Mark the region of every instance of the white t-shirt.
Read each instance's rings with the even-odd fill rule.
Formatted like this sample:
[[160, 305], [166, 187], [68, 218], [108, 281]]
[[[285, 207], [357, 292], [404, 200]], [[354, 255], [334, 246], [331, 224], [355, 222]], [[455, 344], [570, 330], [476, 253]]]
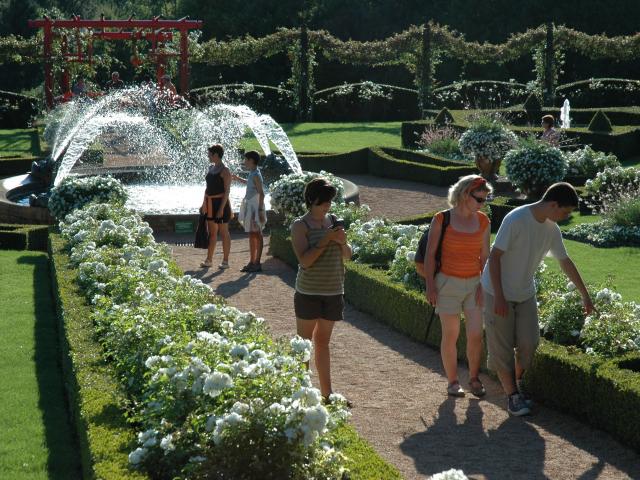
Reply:
[[[562, 240], [562, 234], [557, 224], [549, 219], [542, 223], [536, 220], [529, 205], [524, 205], [513, 210], [504, 219], [492, 246], [505, 252], [501, 257], [501, 274], [503, 291], [506, 301], [521, 302], [535, 295], [534, 275], [544, 256], [549, 255], [561, 260], [568, 257], [567, 253]], [[484, 291], [494, 296], [494, 291], [491, 280], [488, 261], [481, 280]]]

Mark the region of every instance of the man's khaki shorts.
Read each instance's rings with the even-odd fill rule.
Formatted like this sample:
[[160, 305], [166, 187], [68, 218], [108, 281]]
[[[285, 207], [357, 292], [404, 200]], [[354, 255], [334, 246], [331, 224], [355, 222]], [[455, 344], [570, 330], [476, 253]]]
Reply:
[[484, 316], [487, 346], [488, 350], [488, 362], [489, 368], [495, 371], [511, 372], [515, 370], [514, 358], [517, 358], [519, 365], [524, 369], [528, 369], [531, 365], [535, 351], [539, 343], [540, 335], [536, 298], [533, 296], [522, 302], [507, 302], [508, 312], [506, 317], [497, 316], [494, 312], [494, 297], [485, 292], [484, 297]]
[[436, 275], [435, 280], [437, 292], [436, 312], [444, 314], [459, 314], [464, 310], [469, 310], [478, 308], [475, 297], [477, 288], [481, 278], [478, 276], [466, 279], [446, 275], [440, 272]]

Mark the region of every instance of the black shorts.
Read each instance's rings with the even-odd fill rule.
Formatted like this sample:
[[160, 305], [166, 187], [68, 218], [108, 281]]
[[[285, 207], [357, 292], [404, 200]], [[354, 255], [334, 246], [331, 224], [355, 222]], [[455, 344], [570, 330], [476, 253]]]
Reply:
[[300, 293], [296, 291], [294, 295], [294, 309], [297, 318], [306, 320], [323, 319], [334, 321], [343, 320], [344, 298], [343, 294], [337, 295], [309, 295]]
[[[219, 210], [223, 198], [208, 198], [207, 201], [212, 203], [208, 212], [213, 212], [212, 216], [207, 215], [207, 220], [211, 221], [215, 221], [215, 216]], [[222, 223], [229, 223], [231, 218], [232, 214], [229, 201], [227, 201], [225, 207], [223, 211]]]

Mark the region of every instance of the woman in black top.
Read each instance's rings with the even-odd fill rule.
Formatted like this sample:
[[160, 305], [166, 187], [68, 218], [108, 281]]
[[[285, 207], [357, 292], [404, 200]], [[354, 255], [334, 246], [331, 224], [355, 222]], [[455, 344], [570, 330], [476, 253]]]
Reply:
[[229, 199], [231, 176], [230, 170], [224, 164], [222, 160], [224, 152], [222, 145], [216, 144], [208, 148], [208, 155], [211, 165], [206, 176], [206, 189], [201, 210], [206, 213], [209, 233], [209, 243], [206, 260], [200, 266], [207, 268], [213, 266], [213, 257], [216, 245], [218, 230], [221, 234], [223, 247], [223, 260], [218, 267], [222, 269], [230, 268], [228, 262], [231, 242], [228, 225], [232, 215]]

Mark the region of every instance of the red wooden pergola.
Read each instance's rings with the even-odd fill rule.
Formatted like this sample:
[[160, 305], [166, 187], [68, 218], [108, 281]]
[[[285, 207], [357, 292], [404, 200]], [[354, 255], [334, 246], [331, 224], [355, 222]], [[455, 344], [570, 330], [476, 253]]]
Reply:
[[[151, 54], [155, 56], [156, 62], [156, 70], [158, 81], [163, 76], [167, 58], [171, 56], [179, 56], [180, 68], [180, 92], [184, 95], [189, 91], [188, 46], [188, 31], [202, 28], [203, 22], [199, 20], [190, 20], [186, 17], [178, 20], [167, 20], [157, 17], [150, 20], [136, 20], [132, 18], [125, 20], [109, 20], [102, 18], [98, 20], [88, 20], [75, 16], [70, 19], [51, 19], [46, 16], [39, 20], [29, 20], [28, 25], [33, 28], [42, 28], [44, 35], [45, 94], [47, 106], [51, 108], [54, 103], [53, 46], [54, 38], [58, 37], [62, 38], [62, 53], [66, 62], [92, 62], [93, 40], [148, 40], [151, 44]], [[87, 52], [83, 51], [79, 35], [76, 35], [77, 41], [75, 53], [69, 53], [66, 31], [82, 32], [89, 40]], [[173, 40], [173, 33], [176, 29], [180, 34], [180, 54], [169, 53], [162, 50], [163, 43]], [[64, 91], [69, 91], [69, 76], [65, 68], [62, 82]]]

